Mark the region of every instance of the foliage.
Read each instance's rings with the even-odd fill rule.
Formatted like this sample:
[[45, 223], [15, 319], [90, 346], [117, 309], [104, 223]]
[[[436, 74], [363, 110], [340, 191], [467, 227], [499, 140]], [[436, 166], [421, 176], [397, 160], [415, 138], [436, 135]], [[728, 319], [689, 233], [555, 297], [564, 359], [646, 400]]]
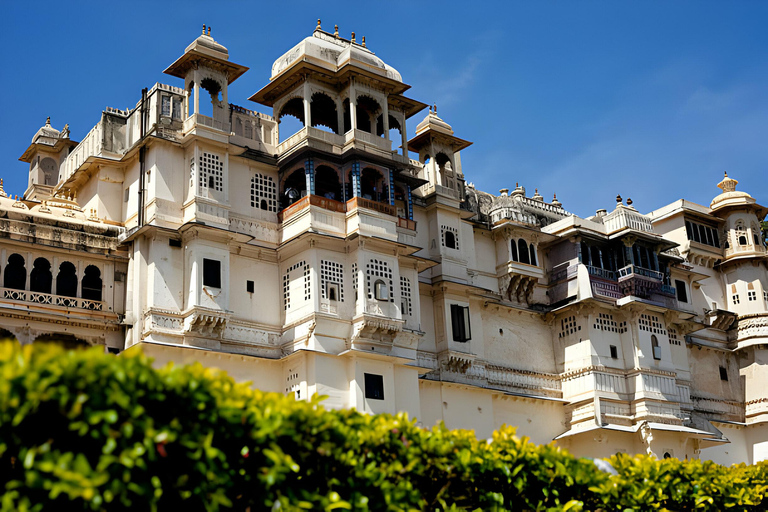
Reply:
[[514, 436], [513, 428], [501, 428], [489, 442], [476, 440], [472, 432], [447, 429], [441, 425], [425, 431], [404, 415], [364, 415], [351, 410], [325, 411], [317, 401], [297, 402], [291, 397], [261, 392], [235, 382], [224, 373], [197, 365], [153, 369], [149, 359], [139, 354], [116, 357], [101, 353], [98, 349], [67, 351], [54, 346], [1, 343], [0, 348], [0, 510], [56, 510], [253, 510], [352, 509], [399, 510], [516, 509], [540, 510], [707, 509], [758, 509], [768, 489], [768, 465], [724, 467], [708, 463], [621, 456], [610, 459], [619, 475], [604, 474], [588, 459], [576, 459], [553, 445], [539, 446]]

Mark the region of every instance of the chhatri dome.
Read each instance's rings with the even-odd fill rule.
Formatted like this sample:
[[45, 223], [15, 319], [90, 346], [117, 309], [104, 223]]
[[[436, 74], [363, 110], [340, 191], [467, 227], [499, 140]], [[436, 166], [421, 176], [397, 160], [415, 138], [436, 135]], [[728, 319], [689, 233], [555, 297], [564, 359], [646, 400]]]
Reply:
[[709, 207], [714, 211], [730, 206], [750, 204], [755, 204], [756, 200], [748, 193], [741, 191], [736, 191], [737, 180], [729, 177], [725, 171], [723, 180], [717, 185], [723, 192], [714, 198]]
[[273, 65], [270, 80], [275, 78], [289, 68], [301, 62], [320, 67], [333, 72], [339, 72], [346, 66], [351, 65], [402, 83], [402, 77], [398, 71], [384, 62], [366, 47], [365, 37], [358, 43], [353, 31], [350, 39], [341, 38], [338, 34], [338, 25], [333, 34], [323, 31], [319, 21], [312, 35], [304, 39], [275, 61]]

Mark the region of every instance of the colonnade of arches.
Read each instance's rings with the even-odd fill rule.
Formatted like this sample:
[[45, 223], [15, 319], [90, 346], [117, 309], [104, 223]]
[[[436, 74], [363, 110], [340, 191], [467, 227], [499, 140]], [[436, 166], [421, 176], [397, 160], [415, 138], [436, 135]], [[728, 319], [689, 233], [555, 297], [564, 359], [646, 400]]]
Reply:
[[[358, 95], [352, 104], [349, 98], [342, 100], [333, 98], [325, 92], [316, 92], [307, 98], [295, 97], [290, 99], [275, 112], [275, 117], [280, 124], [279, 133], [280, 143], [304, 127], [309, 126], [340, 135], [355, 129], [395, 142], [401, 142], [405, 148], [404, 116], [391, 114], [378, 100], [367, 94]], [[285, 116], [294, 118], [297, 122], [291, 123]]]
[[68, 261], [61, 262], [57, 268], [52, 268], [51, 262], [42, 256], [33, 260], [31, 269], [27, 269], [27, 261], [21, 254], [13, 253], [9, 257], [2, 271], [4, 288], [14, 290], [25, 290], [33, 292], [51, 294], [67, 297], [77, 298], [80, 291], [80, 298], [97, 301], [102, 301], [102, 283], [101, 270], [95, 265], [86, 266], [81, 277], [78, 276], [77, 269], [73, 263]]

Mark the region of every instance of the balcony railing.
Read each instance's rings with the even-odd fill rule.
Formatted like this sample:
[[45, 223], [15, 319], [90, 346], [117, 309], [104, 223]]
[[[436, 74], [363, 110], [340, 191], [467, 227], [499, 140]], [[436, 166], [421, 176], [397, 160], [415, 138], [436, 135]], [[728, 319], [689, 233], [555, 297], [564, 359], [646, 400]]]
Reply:
[[624, 210], [620, 210], [617, 212], [615, 211], [607, 215], [604, 220], [604, 224], [609, 234], [624, 229], [629, 229], [651, 233], [655, 233], [650, 219], [640, 214]]
[[278, 213], [278, 219], [281, 223], [300, 211], [311, 206], [316, 206], [334, 212], [347, 212], [346, 206], [344, 203], [320, 196], [316, 195], [309, 195], [303, 197]]
[[398, 227], [414, 231], [416, 230], [416, 221], [409, 219], [398, 217]]
[[676, 288], [673, 286], [665, 284], [662, 284], [660, 290], [661, 293], [666, 294], [672, 296], [676, 296]]
[[231, 127], [229, 122], [222, 122], [201, 114], [193, 114], [186, 119], [183, 124], [183, 130], [185, 133], [189, 131], [197, 125], [200, 125], [212, 128], [229, 134]]
[[[360, 208], [369, 209], [393, 216], [397, 216], [395, 207], [386, 203], [379, 202], [358, 197], [353, 197], [345, 203], [323, 197], [316, 195], [309, 195], [301, 198], [278, 213], [278, 221], [283, 222], [299, 212], [310, 206], [316, 206], [334, 212], [350, 212]], [[408, 219], [398, 218], [398, 225], [407, 229], [416, 230], [416, 222]]]
[[2, 294], [2, 298], [11, 300], [44, 305], [62, 306], [68, 308], [72, 308], [95, 311], [102, 311], [106, 309], [103, 302], [83, 298], [62, 296], [39, 292], [4, 288], [0, 288], [0, 293]]
[[586, 265], [588, 271], [590, 275], [597, 277], [614, 281], [616, 280], [616, 272], [598, 267]]
[[618, 270], [619, 278], [628, 277], [634, 275], [639, 275], [651, 279], [661, 281], [663, 278], [663, 274], [660, 272], [648, 269], [634, 265], [628, 265]]

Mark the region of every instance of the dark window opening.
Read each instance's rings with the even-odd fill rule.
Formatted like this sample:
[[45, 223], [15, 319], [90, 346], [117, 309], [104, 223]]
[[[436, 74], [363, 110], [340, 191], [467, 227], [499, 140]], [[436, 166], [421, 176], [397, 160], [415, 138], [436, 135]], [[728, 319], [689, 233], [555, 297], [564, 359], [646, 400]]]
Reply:
[[75, 266], [70, 262], [62, 262], [59, 268], [59, 272], [57, 276], [57, 283], [56, 294], [61, 296], [70, 297], [76, 297], [77, 295], [78, 280]]
[[469, 307], [453, 304], [451, 307], [451, 316], [453, 336], [453, 340], [459, 342], [465, 342], [471, 340], [470, 320], [469, 311]]
[[537, 266], [537, 261], [535, 249], [532, 243], [529, 247], [530, 259], [530, 264], [536, 266]]
[[519, 261], [517, 249], [517, 244], [515, 240], [511, 240], [511, 255], [512, 261], [516, 261], [515, 262]]
[[34, 261], [32, 271], [30, 277], [30, 291], [50, 294], [52, 289], [52, 275], [50, 262], [44, 258], [38, 258]]
[[445, 241], [445, 246], [448, 248], [454, 249], [456, 248], [455, 237], [454, 233], [450, 231], [445, 231], [444, 235]]
[[170, 247], [179, 248], [181, 247], [181, 240], [175, 239], [169, 239], [169, 245]]
[[518, 253], [521, 263], [530, 264], [528, 246], [524, 239], [518, 239]]
[[90, 265], [85, 268], [82, 283], [82, 298], [97, 301], [102, 301], [102, 281], [99, 268], [93, 265]]
[[675, 286], [677, 295], [677, 299], [679, 302], [683, 302], [687, 303], [688, 301], [687, 297], [687, 293], [684, 281], [679, 280], [675, 280]]
[[364, 373], [364, 377], [365, 399], [384, 400], [384, 394], [383, 377], [382, 375], [374, 374]]
[[203, 286], [206, 286], [214, 288], [221, 288], [221, 262], [217, 260], [203, 259]]
[[612, 345], [610, 345], [610, 354], [611, 358], [616, 359], [618, 359], [618, 351], [616, 346]]
[[247, 280], [246, 283], [246, 287], [247, 293], [254, 293], [255, 287], [254, 281], [250, 280]]
[[26, 271], [24, 258], [18, 254], [13, 254], [9, 257], [7, 266], [5, 267], [4, 286], [6, 288], [20, 290], [24, 290], [26, 286]]
[[738, 241], [740, 245], [747, 245], [747, 240], [746, 236], [742, 235], [741, 234], [738, 238]]
[[720, 379], [723, 381], [728, 381], [728, 375], [727, 370], [725, 367], [721, 366], [719, 367]]

